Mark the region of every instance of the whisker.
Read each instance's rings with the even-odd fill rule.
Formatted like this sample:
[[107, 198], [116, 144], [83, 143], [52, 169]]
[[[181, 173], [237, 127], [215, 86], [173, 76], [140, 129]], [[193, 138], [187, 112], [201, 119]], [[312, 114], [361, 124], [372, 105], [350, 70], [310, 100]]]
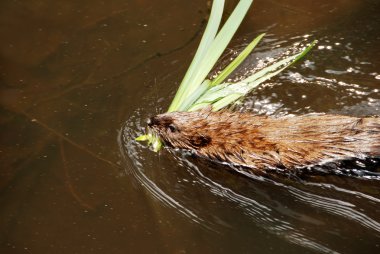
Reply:
[[[154, 81], [154, 87], [156, 98], [156, 102], [158, 102], [159, 98], [158, 99], [159, 95], [158, 97], [157, 81], [155, 76]], [[159, 114], [159, 109], [156, 105], [155, 112], [157, 114]]]

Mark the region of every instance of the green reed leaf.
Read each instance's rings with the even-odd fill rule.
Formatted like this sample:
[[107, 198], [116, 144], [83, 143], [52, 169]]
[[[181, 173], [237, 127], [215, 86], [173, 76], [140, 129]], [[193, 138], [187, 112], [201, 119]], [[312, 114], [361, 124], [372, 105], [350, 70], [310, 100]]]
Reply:
[[[176, 94], [175, 99], [169, 108], [169, 112], [178, 110], [187, 96], [191, 96], [194, 91], [200, 86], [203, 81], [207, 76], [214, 66], [226, 48], [235, 33], [240, 25], [250, 6], [253, 0], [241, 0], [237, 5], [232, 13], [226, 22], [218, 33], [215, 38], [206, 50], [205, 50], [203, 58], [199, 61], [196, 69], [191, 74], [188, 79], [185, 83], [181, 83], [179, 92], [178, 99], [176, 99], [177, 95]], [[185, 87], [182, 90], [181, 87]]]
[[187, 71], [171, 104], [167, 112], [177, 111], [180, 107], [185, 99], [190, 94], [190, 90], [196, 89], [198, 85], [201, 85], [202, 80], [198, 83], [194, 82], [193, 77], [195, 75], [200, 71], [200, 64], [209, 50], [214, 40], [218, 30], [221, 20], [223, 12], [224, 4], [224, 0], [214, 0], [213, 3], [210, 16], [204, 33], [196, 53]]
[[141, 135], [138, 137], [134, 139], [137, 141], [146, 141], [150, 140], [150, 136], [148, 135]]
[[211, 86], [214, 86], [219, 84], [222, 82], [241, 64], [252, 51], [260, 41], [266, 33], [263, 33], [258, 36], [240, 53], [223, 71], [212, 81]]
[[243, 96], [245, 95], [241, 93], [232, 93], [234, 94], [229, 94], [229, 95], [219, 100], [212, 104], [212, 110], [214, 111], [218, 111], [221, 109], [234, 102]]
[[211, 81], [207, 79], [202, 82], [202, 83], [193, 93], [186, 98], [185, 99], [181, 105], [179, 106], [178, 111], [187, 111], [191, 106], [203, 93], [209, 89], [211, 82]]

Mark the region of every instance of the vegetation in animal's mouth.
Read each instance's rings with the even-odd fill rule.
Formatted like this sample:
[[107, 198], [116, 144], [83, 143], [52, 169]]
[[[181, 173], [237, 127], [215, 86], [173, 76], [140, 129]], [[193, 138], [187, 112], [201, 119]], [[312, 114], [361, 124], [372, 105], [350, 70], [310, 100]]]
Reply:
[[[308, 46], [302, 49], [297, 53], [275, 62], [269, 65], [238, 82], [234, 83], [226, 82], [226, 78], [237, 68], [252, 51], [261, 40], [265, 34], [261, 34], [254, 39], [233, 61], [212, 80], [206, 78], [225, 50], [242, 21], [253, 1], [254, 0], [240, 0], [231, 15], [219, 31], [218, 31], [223, 13], [224, 4], [225, 0], [214, 0], [212, 6], [210, 17], [196, 53], [186, 73], [170, 106], [167, 112], [182, 111], [193, 111], [212, 106], [212, 111], [217, 111], [237, 101], [245, 96], [263, 82], [276, 75], [308, 53], [311, 48], [315, 45], [316, 41], [314, 41]], [[162, 142], [156, 134], [150, 132], [135, 139], [138, 141], [148, 141], [152, 146], [154, 151], [160, 150], [162, 146]]]

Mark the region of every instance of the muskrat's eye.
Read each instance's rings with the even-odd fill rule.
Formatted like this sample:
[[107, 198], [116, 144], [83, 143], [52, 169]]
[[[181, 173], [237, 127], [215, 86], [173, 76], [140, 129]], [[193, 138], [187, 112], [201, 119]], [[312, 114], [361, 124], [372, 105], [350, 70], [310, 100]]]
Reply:
[[177, 127], [173, 124], [170, 124], [168, 127], [171, 132], [176, 132], [177, 131]]

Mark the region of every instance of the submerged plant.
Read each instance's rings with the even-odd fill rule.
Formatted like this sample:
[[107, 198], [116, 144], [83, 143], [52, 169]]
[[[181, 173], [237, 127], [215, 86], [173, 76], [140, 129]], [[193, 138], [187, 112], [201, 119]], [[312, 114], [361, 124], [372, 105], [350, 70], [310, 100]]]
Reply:
[[[240, 25], [250, 6], [254, 0], [240, 0], [229, 18], [218, 32], [219, 27], [223, 13], [224, 4], [225, 0], [214, 0], [212, 6], [210, 17], [196, 53], [186, 73], [170, 106], [167, 112], [180, 111], [193, 111], [201, 109], [205, 107], [211, 107], [213, 111], [217, 111], [237, 101], [245, 96], [260, 84], [276, 75], [307, 54], [310, 49], [315, 45], [316, 41], [313, 41], [310, 45], [299, 52], [267, 66], [236, 83], [224, 82], [227, 77], [241, 64], [252, 51], [264, 36], [266, 34], [261, 34], [254, 39], [239, 55], [212, 80], [206, 78], [207, 77], [225, 50]], [[161, 140], [155, 134], [149, 133], [136, 138], [137, 141], [148, 141], [152, 146], [154, 151], [160, 150], [162, 146]]]

